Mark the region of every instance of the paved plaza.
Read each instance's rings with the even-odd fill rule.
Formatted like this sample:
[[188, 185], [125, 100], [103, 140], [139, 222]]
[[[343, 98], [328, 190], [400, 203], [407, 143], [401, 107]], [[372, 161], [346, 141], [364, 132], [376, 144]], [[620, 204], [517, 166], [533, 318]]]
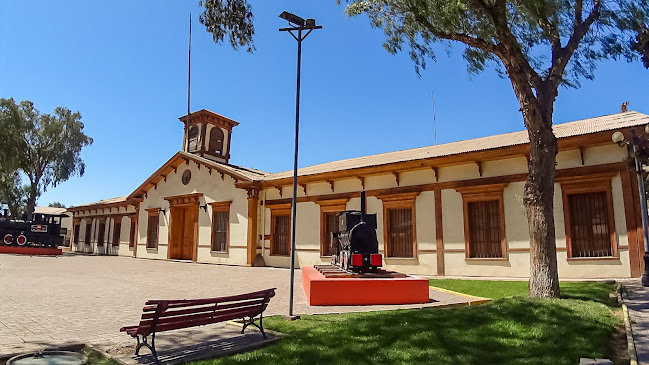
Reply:
[[[135, 341], [127, 335], [119, 332], [119, 327], [138, 324], [143, 304], [149, 299], [184, 299], [225, 296], [276, 287], [277, 292], [264, 315], [287, 315], [289, 298], [289, 270], [280, 268], [241, 267], [104, 256], [88, 256], [68, 254], [60, 257], [35, 257], [15, 255], [0, 255], [0, 346], [0, 356], [62, 343], [83, 342], [107, 349], [133, 345]], [[308, 305], [301, 283], [301, 272], [297, 269], [295, 281], [295, 314], [315, 314], [366, 311], [466, 303], [469, 299], [448, 293], [431, 290], [431, 303], [423, 305], [318, 307]], [[199, 327], [213, 333], [218, 325]]]

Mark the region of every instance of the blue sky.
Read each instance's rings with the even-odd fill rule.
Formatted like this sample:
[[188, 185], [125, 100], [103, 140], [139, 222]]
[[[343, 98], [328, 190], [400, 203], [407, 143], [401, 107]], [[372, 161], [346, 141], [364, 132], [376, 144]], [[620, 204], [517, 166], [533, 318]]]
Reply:
[[[296, 43], [288, 34], [278, 32], [286, 23], [276, 16], [284, 10], [316, 19], [325, 29], [312, 33], [303, 45], [303, 56], [300, 166], [434, 144], [431, 92], [435, 93], [438, 144], [442, 143], [525, 129], [508, 79], [501, 79], [491, 70], [479, 75], [468, 75], [459, 51], [447, 56], [443, 50], [418, 78], [408, 54], [390, 55], [382, 48], [383, 31], [370, 28], [367, 18], [347, 18], [335, 0], [285, 1], [252, 0], [255, 22], [257, 51], [252, 54], [215, 44], [198, 21], [198, 1], [88, 1], [84, 0], [36, 1], [0, 0], [0, 97], [33, 101], [40, 112], [51, 112], [58, 105], [82, 112], [86, 132], [96, 142], [81, 153], [87, 167], [84, 177], [76, 177], [44, 193], [37, 203], [44, 205], [57, 200], [69, 206], [128, 194], [182, 147], [182, 124], [176, 119], [186, 114], [188, 13], [194, 12], [192, 56], [192, 110], [209, 109], [241, 122], [233, 131], [232, 163], [271, 172], [292, 169]], [[556, 123], [618, 112], [621, 101], [630, 100], [630, 109], [649, 113], [648, 72], [639, 63], [605, 62], [598, 68], [595, 81], [583, 81], [581, 89], [561, 89], [554, 111]]]

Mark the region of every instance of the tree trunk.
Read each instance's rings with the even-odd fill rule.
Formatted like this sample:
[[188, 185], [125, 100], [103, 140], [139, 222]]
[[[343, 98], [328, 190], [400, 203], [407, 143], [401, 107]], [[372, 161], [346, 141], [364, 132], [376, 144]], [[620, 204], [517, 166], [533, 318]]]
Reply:
[[37, 187], [31, 186], [29, 188], [27, 205], [25, 213], [29, 222], [30, 220], [31, 222], [34, 211], [37, 197]]
[[[528, 221], [530, 240], [530, 274], [529, 289], [531, 297], [543, 297], [548, 298], [560, 296], [556, 251], [556, 242], [554, 216], [554, 191], [557, 142], [552, 130], [552, 101], [549, 105], [540, 105], [537, 110], [531, 110], [524, 114], [525, 122], [528, 127], [528, 133], [530, 141], [530, 156], [528, 166], [529, 172], [525, 186], [524, 199]], [[540, 103], [545, 98], [540, 98]]]
[[557, 142], [552, 130], [552, 121], [553, 107], [557, 94], [557, 89], [546, 83], [538, 88], [535, 96], [531, 86], [529, 76], [525, 73], [517, 60], [503, 60], [515, 93], [520, 104], [530, 142], [530, 152], [528, 164], [528, 175], [524, 190], [524, 201], [528, 223], [530, 242], [530, 272], [529, 291], [531, 297], [555, 298], [560, 296], [556, 252], [556, 242], [554, 218], [554, 191], [556, 156], [558, 151]]

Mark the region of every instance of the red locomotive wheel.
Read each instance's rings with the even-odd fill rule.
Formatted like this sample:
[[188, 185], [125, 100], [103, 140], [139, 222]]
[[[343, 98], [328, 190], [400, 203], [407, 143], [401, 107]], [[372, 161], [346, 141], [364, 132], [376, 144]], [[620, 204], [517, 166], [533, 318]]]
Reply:
[[26, 244], [27, 243], [27, 239], [26, 236], [22, 235], [19, 235], [16, 240], [18, 244], [18, 245], [22, 246]]
[[6, 234], [3, 239], [4, 244], [9, 245], [11, 245], [13, 241], [13, 236], [10, 234]]

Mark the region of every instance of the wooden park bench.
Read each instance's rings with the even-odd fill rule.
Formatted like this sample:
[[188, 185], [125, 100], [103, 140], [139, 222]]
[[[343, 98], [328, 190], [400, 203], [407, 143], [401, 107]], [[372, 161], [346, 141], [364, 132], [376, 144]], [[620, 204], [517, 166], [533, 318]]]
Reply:
[[[139, 356], [139, 351], [143, 345], [150, 350], [157, 365], [158, 360], [155, 348], [155, 333], [204, 325], [239, 319], [243, 319], [242, 335], [247, 326], [252, 325], [258, 328], [266, 340], [266, 336], [263, 327], [263, 312], [267, 307], [270, 300], [275, 294], [275, 288], [255, 292], [232, 296], [216, 298], [185, 300], [149, 300], [145, 304], [139, 325], [123, 327], [119, 331], [124, 332], [137, 339], [137, 344], [135, 354]], [[255, 317], [259, 316], [259, 324], [255, 323]], [[151, 334], [151, 343], [149, 344], [147, 338]]]

